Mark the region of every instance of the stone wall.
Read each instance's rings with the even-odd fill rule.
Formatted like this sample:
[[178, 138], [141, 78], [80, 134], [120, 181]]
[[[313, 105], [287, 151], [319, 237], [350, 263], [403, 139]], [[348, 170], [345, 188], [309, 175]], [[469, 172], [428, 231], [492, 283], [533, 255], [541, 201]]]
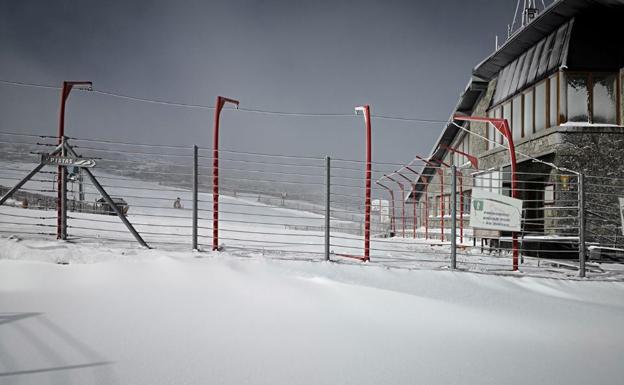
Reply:
[[[619, 247], [624, 246], [624, 238], [619, 228], [621, 224], [618, 197], [624, 197], [624, 128], [618, 127], [566, 127], [565, 131], [561, 133], [562, 141], [555, 156], [555, 164], [585, 174], [586, 225], [588, 241]], [[565, 200], [573, 198], [575, 191], [565, 192], [559, 190], [557, 199]], [[576, 177], [571, 177], [572, 182], [576, 182]]]

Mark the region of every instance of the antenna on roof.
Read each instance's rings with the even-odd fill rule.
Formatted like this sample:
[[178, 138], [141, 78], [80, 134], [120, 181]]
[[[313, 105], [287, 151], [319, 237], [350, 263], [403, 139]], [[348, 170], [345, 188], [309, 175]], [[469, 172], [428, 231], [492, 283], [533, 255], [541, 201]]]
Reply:
[[[537, 5], [537, 0], [524, 0], [523, 5], [523, 9], [521, 15], [520, 25], [518, 27], [517, 21], [520, 5], [521, 0], [517, 0], [516, 8], [515, 9], [513, 18], [512, 23], [507, 25], [507, 38], [510, 38], [517, 30], [525, 27], [531, 23], [538, 15], [540, 11]], [[545, 0], [541, 0], [542, 10], [546, 8], [544, 1]]]
[[[524, 9], [522, 17], [522, 27], [526, 26], [527, 25], [532, 21], [533, 21], [538, 14], [539, 10], [536, 5], [536, 1], [534, 0], [524, 0]], [[542, 3], [543, 5], [543, 0]]]

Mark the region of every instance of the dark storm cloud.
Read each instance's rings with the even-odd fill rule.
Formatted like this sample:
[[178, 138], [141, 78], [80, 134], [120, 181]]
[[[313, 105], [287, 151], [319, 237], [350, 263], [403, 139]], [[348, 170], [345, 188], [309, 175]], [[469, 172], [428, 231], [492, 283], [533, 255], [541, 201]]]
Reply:
[[[511, 19], [516, 1], [263, 1], [116, 1], [0, 1], [0, 78], [59, 85], [63, 79], [91, 79], [97, 89], [117, 91], [124, 94], [198, 104], [213, 104], [216, 94], [238, 98], [244, 106], [277, 110], [352, 113], [354, 105], [370, 102], [374, 113], [446, 120], [468, 79], [473, 66], [493, 50], [495, 33], [502, 35]], [[163, 143], [210, 145], [212, 112], [130, 102], [95, 94], [73, 93], [68, 110], [68, 135], [113, 138]], [[289, 118], [226, 112], [222, 147], [246, 151], [319, 155], [329, 154], [349, 158], [362, 158], [362, 120], [349, 118]], [[58, 91], [0, 86], [0, 122], [2, 130], [47, 133], [56, 132]], [[374, 151], [377, 161], [407, 162], [417, 153], [427, 155], [442, 126], [438, 125], [374, 121]]]

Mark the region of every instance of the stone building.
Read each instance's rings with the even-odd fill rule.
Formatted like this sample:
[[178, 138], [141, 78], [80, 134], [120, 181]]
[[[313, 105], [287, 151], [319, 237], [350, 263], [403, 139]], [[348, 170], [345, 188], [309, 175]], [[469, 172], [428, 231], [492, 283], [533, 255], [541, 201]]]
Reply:
[[[624, 1], [606, 0], [557, 0], [512, 34], [505, 43], [473, 69], [471, 78], [452, 115], [483, 116], [508, 119], [517, 153], [519, 198], [524, 200], [524, 234], [578, 235], [578, 189], [576, 172], [599, 178], [585, 184], [588, 210], [600, 206], [599, 212], [617, 212], [617, 195], [624, 196], [624, 181], [617, 182], [616, 177], [624, 178], [624, 143], [622, 81], [624, 74], [624, 33], [620, 26], [624, 16]], [[450, 203], [449, 172], [445, 166], [437, 168], [431, 164], [456, 165], [462, 172], [464, 215], [469, 218], [471, 190], [478, 188], [509, 195], [511, 184], [509, 151], [502, 135], [487, 123], [463, 122], [455, 120], [446, 125], [430, 154], [430, 166], [424, 167], [408, 199], [419, 208], [419, 225], [434, 229], [444, 226], [448, 235]], [[619, 220], [619, 215], [593, 222], [588, 218], [588, 237], [598, 243], [601, 230], [599, 222]], [[478, 171], [469, 163], [466, 154], [478, 158]], [[475, 237], [494, 237], [496, 233], [476, 232]], [[607, 189], [609, 194], [600, 195]]]

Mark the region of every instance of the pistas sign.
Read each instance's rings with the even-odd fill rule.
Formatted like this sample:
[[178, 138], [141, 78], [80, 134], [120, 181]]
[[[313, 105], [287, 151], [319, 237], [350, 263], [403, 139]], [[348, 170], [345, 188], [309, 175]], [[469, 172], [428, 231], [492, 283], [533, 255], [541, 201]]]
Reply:
[[95, 167], [96, 163], [94, 159], [86, 159], [69, 157], [48, 155], [43, 154], [41, 159], [42, 163], [50, 165], [55, 165], [73, 167], [83, 167], [90, 168]]
[[522, 200], [512, 198], [480, 189], [474, 189], [472, 199], [472, 206], [470, 216], [470, 226], [479, 229], [521, 232], [522, 204]]

